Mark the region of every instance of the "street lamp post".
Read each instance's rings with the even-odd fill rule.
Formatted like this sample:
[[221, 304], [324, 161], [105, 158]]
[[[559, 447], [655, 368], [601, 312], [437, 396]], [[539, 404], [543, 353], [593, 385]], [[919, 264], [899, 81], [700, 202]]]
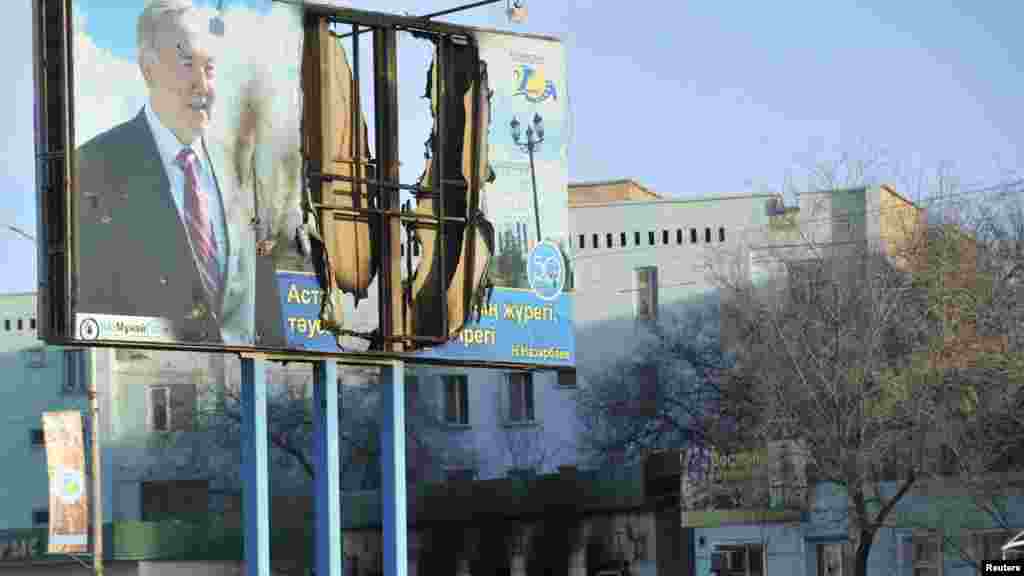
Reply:
[[510, 125], [513, 141], [520, 149], [529, 154], [530, 168], [532, 186], [537, 242], [542, 241], [539, 211], [539, 204], [535, 173], [534, 152], [544, 140], [544, 129], [542, 117], [535, 112], [531, 125], [526, 127], [526, 140], [522, 141], [521, 124], [515, 116], [511, 121]]

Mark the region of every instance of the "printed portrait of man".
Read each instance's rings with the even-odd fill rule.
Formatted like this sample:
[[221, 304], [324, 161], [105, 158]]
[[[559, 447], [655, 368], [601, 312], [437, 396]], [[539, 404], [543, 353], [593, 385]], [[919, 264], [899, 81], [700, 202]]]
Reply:
[[[280, 335], [264, 334], [257, 338], [256, 308], [271, 332], [283, 329], [275, 283], [256, 284], [262, 250], [257, 250], [255, 202], [251, 193], [236, 185], [224, 143], [216, 141], [208, 129], [218, 110], [218, 50], [221, 39], [211, 33], [212, 25], [188, 0], [155, 0], [147, 3], [135, 22], [138, 64], [147, 90], [146, 102], [133, 118], [93, 137], [78, 148], [74, 163], [73, 184], [76, 190], [76, 312], [157, 318], [169, 321], [178, 341], [239, 345], [266, 344]], [[82, 102], [75, 114], [88, 114]]]

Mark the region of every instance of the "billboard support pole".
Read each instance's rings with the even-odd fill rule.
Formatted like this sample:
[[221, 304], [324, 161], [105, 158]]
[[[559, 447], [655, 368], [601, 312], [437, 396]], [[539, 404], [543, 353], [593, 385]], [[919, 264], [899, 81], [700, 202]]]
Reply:
[[336, 361], [319, 361], [314, 364], [314, 428], [315, 468], [314, 472], [315, 488], [315, 522], [316, 574], [324, 576], [342, 576], [341, 494], [340, 490], [338, 433], [339, 419], [339, 392]]
[[381, 368], [382, 417], [380, 434], [382, 447], [381, 467], [383, 490], [382, 504], [383, 508], [383, 553], [384, 561], [383, 572], [385, 576], [406, 576], [408, 567], [407, 528], [407, 484], [406, 479], [404, 361], [396, 360]]
[[261, 358], [243, 357], [241, 361], [242, 431], [242, 473], [244, 502], [243, 517], [245, 528], [243, 544], [246, 567], [246, 576], [265, 576], [270, 574], [269, 533], [269, 490], [268, 480], [269, 472], [268, 449], [266, 372], [266, 360]]

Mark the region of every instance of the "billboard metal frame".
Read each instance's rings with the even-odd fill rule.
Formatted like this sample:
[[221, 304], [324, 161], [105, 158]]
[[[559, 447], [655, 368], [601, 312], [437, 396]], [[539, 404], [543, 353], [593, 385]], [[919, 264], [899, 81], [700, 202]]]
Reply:
[[[446, 292], [443, 282], [440, 295], [444, 331], [438, 336], [404, 334], [410, 302], [402, 287], [401, 227], [410, 232], [405, 265], [411, 268], [415, 227], [426, 224], [436, 225], [442, 246], [447, 227], [462, 226], [466, 237], [476, 230], [471, 226], [472, 212], [463, 217], [445, 214], [445, 196], [455, 188], [470, 186], [470, 208], [479, 203], [480, 168], [479, 164], [481, 71], [476, 69], [472, 84], [473, 110], [467, 122], [473, 121], [470, 182], [444, 174], [444, 155], [448, 150], [444, 127], [449, 112], [444, 98], [438, 98], [430, 189], [425, 191], [423, 184], [402, 184], [398, 174], [397, 32], [408, 32], [436, 43], [435, 62], [447, 87], [453, 85], [454, 69], [447, 65], [456, 43], [475, 47], [474, 32], [487, 30], [435, 21], [425, 17], [402, 16], [293, 0], [271, 0], [303, 7], [307, 43], [311, 28], [323, 22], [352, 25], [351, 33], [335, 34], [336, 38], [354, 37], [352, 71], [356, 87], [361, 79], [358, 38], [363, 34], [372, 34], [376, 141], [375, 159], [365, 162], [371, 170], [367, 176], [355, 169], [352, 176], [335, 174], [311, 162], [303, 146], [303, 187], [311, 193], [314, 214], [330, 210], [377, 222], [375, 235], [380, 255], [379, 279], [380, 323], [373, 340], [377, 348], [362, 352], [352, 351], [284, 350], [257, 345], [245, 346], [188, 342], [85, 341], [75, 337], [73, 318], [77, 256], [73, 247], [78, 225], [72, 187], [74, 168], [74, 87], [71, 0], [35, 0], [34, 9], [37, 109], [37, 190], [40, 248], [38, 313], [41, 338], [50, 344], [231, 353], [250, 358], [285, 361], [340, 361], [353, 364], [381, 365], [396, 360], [418, 364], [537, 370], [573, 370], [568, 366], [552, 366], [534, 363], [460, 359], [418, 355], [404, 351], [407, 346], [439, 345], [450, 341]], [[370, 206], [339, 207], [324, 201], [319, 192], [325, 182], [348, 181], [355, 189], [364, 184], [370, 192]], [[463, 306], [468, 319], [473, 313], [472, 271], [475, 241], [466, 242]], [[402, 189], [419, 198], [437, 199], [438, 210], [430, 216], [414, 213], [399, 202]], [[355, 128], [363, 121], [358, 89], [350, 102]], [[445, 249], [437, 255], [442, 279], [448, 274]], [[499, 32], [507, 35], [554, 41], [557, 37]], [[304, 92], [309, 92], [308, 78], [316, 75], [303, 73]], [[359, 129], [353, 129], [356, 150], [360, 150]], [[352, 332], [348, 334], [368, 339], [369, 334]], [[310, 127], [302, 125], [304, 142]]]

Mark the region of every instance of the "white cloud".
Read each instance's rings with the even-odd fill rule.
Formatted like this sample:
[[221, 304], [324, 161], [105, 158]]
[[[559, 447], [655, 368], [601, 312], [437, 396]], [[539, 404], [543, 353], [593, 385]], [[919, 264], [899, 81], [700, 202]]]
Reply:
[[141, 108], [145, 101], [145, 86], [137, 63], [116, 56], [108, 50], [99, 48], [85, 32], [86, 16], [77, 10], [74, 15], [74, 31], [74, 64], [75, 145], [78, 146], [111, 127], [131, 119]]

